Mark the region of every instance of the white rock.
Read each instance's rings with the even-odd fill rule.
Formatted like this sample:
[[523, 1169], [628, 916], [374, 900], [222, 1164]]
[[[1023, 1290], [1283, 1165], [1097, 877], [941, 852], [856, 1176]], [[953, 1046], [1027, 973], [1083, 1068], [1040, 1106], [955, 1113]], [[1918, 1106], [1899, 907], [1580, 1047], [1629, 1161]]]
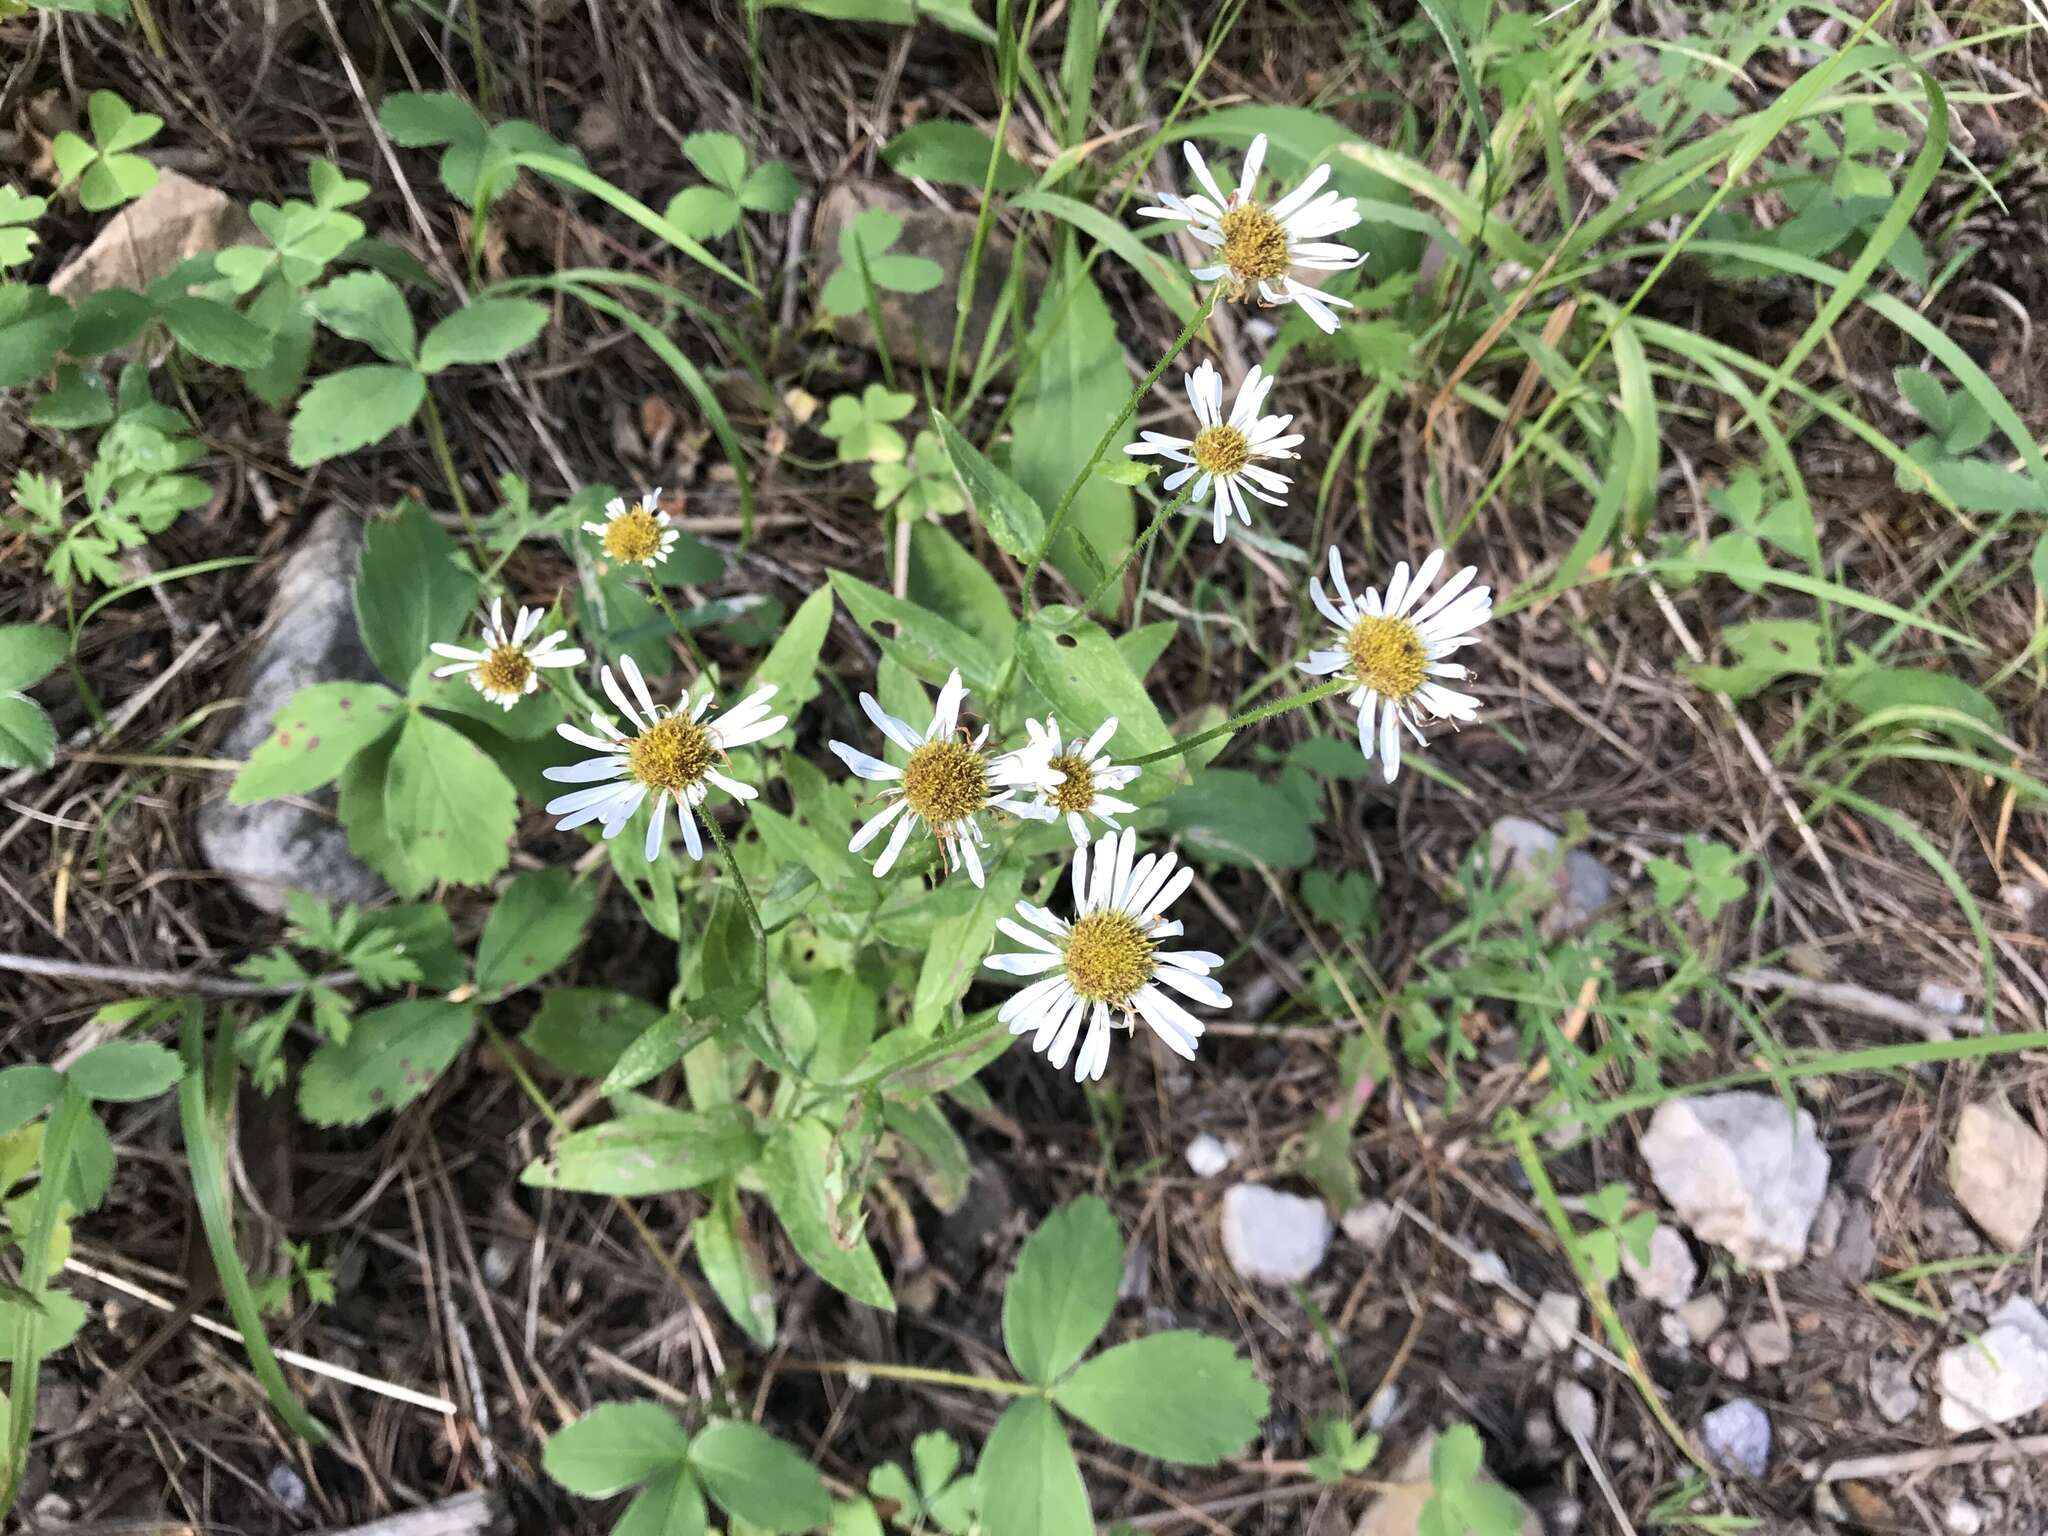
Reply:
[[1284, 1286], [1306, 1280], [1322, 1262], [1331, 1241], [1332, 1223], [1321, 1200], [1293, 1196], [1261, 1185], [1240, 1183], [1227, 1190], [1222, 1203], [1221, 1236], [1228, 1261], [1242, 1278], [1255, 1283]]
[[1759, 1367], [1773, 1367], [1789, 1362], [1793, 1351], [1792, 1341], [1788, 1328], [1775, 1320], [1768, 1319], [1746, 1325], [1741, 1334], [1742, 1341], [1752, 1363]]
[[1944, 1522], [1946, 1529], [1958, 1536], [1977, 1536], [1984, 1528], [1984, 1512], [1980, 1507], [1961, 1497], [1956, 1497], [1950, 1501], [1944, 1512]]
[[1710, 1341], [1707, 1352], [1709, 1363], [1729, 1380], [1739, 1383], [1747, 1382], [1750, 1374], [1750, 1363], [1747, 1353], [1740, 1340], [1732, 1333], [1720, 1333]]
[[1553, 1290], [1542, 1293], [1530, 1319], [1522, 1351], [1523, 1359], [1536, 1359], [1559, 1353], [1570, 1347], [1578, 1327], [1580, 1312], [1580, 1297], [1575, 1293]]
[[1937, 1364], [1937, 1382], [1941, 1395], [1941, 1419], [1947, 1430], [1959, 1432], [2010, 1422], [2048, 1405], [2048, 1320], [2032, 1302], [2016, 1296], [1991, 1316], [1990, 1324], [1976, 1340], [1963, 1342], [1942, 1351]]
[[1390, 1384], [1377, 1392], [1368, 1404], [1366, 1428], [1370, 1432], [1377, 1433], [1384, 1430], [1398, 1412], [1404, 1400], [1402, 1392], [1397, 1384]]
[[1659, 1331], [1666, 1344], [1675, 1351], [1683, 1352], [1689, 1349], [1693, 1342], [1690, 1331], [1682, 1317], [1676, 1312], [1665, 1312], [1659, 1320]]
[[1371, 1200], [1353, 1207], [1341, 1217], [1341, 1227], [1347, 1238], [1369, 1249], [1376, 1250], [1384, 1247], [1398, 1225], [1399, 1214], [1395, 1207], [1383, 1200]]
[[1914, 1382], [1910, 1365], [1906, 1361], [1888, 1357], [1880, 1357], [1872, 1361], [1868, 1387], [1870, 1400], [1874, 1409], [1886, 1422], [1895, 1425], [1903, 1423], [1917, 1412], [1922, 1400], [1921, 1394]]
[[1184, 1154], [1188, 1166], [1198, 1177], [1207, 1178], [1221, 1173], [1236, 1160], [1238, 1149], [1235, 1144], [1206, 1133], [1197, 1136], [1188, 1144]]
[[1697, 1264], [1685, 1239], [1675, 1228], [1660, 1224], [1651, 1235], [1648, 1263], [1639, 1263], [1626, 1244], [1622, 1244], [1622, 1266], [1640, 1296], [1668, 1307], [1678, 1307], [1690, 1296], [1698, 1275]]
[[1693, 1343], [1704, 1344], [1718, 1332], [1726, 1321], [1727, 1305], [1717, 1293], [1707, 1292], [1685, 1303], [1677, 1309], [1676, 1314], [1685, 1327]]
[[1490, 1249], [1476, 1252], [1469, 1261], [1469, 1272], [1473, 1280], [1484, 1286], [1500, 1286], [1508, 1279], [1508, 1271], [1504, 1259], [1496, 1252]]
[[1922, 983], [1917, 992], [1917, 999], [1923, 1006], [1952, 1015], [1961, 1015], [1967, 1007], [1967, 997], [1961, 989], [1953, 985], [1930, 980]]
[[1819, 1142], [1811, 1114], [1801, 1108], [1793, 1118], [1780, 1098], [1760, 1092], [1735, 1091], [1664, 1103], [1657, 1111], [1639, 1146], [1659, 1189], [1696, 1236], [1724, 1247], [1748, 1267], [1763, 1270], [1785, 1269], [1803, 1258], [1807, 1236], [1827, 1187], [1829, 1156]]
[[2027, 1247], [2048, 1195], [2048, 1143], [2001, 1099], [1965, 1105], [1959, 1117], [1948, 1169], [1950, 1183], [1959, 1203], [1981, 1229], [2002, 1248], [2015, 1250]]
[[1701, 1436], [1710, 1458], [1726, 1472], [1749, 1477], [1763, 1477], [1768, 1467], [1772, 1436], [1769, 1419], [1760, 1407], [1747, 1399], [1737, 1398], [1705, 1415], [1700, 1424]]

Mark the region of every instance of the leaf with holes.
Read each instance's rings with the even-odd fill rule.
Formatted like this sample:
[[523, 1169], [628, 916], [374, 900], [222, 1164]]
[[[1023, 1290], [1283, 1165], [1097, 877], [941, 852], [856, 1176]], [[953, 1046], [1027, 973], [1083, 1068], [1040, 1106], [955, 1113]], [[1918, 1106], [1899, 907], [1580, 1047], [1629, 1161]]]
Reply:
[[527, 1165], [520, 1181], [531, 1187], [625, 1196], [659, 1194], [700, 1187], [731, 1175], [755, 1162], [762, 1145], [751, 1113], [737, 1104], [696, 1112], [664, 1108], [631, 1115], [567, 1134], [550, 1154]]
[[439, 999], [425, 998], [388, 1005], [355, 1018], [345, 1043], [329, 1042], [313, 1053], [300, 1076], [299, 1108], [306, 1120], [321, 1126], [354, 1125], [410, 1102], [428, 1089], [467, 1043], [476, 1021], [473, 1008]]
[[337, 682], [312, 685], [298, 690], [274, 716], [271, 733], [242, 767], [229, 790], [230, 803], [241, 804], [308, 792], [336, 779], [354, 756], [397, 726], [403, 703], [392, 691], [374, 683]]

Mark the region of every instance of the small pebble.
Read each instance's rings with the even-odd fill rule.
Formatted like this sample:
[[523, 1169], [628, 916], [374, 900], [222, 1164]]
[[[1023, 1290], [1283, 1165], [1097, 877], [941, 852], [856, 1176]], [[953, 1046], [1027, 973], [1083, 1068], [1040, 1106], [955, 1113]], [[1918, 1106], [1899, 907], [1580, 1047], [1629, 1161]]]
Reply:
[[1505, 1295], [1498, 1295], [1493, 1299], [1492, 1314], [1495, 1324], [1503, 1333], [1512, 1337], [1521, 1337], [1528, 1324], [1529, 1312], [1517, 1302]]
[[1919, 1409], [1922, 1399], [1921, 1394], [1914, 1382], [1910, 1365], [1904, 1360], [1879, 1355], [1871, 1363], [1868, 1389], [1872, 1405], [1877, 1414], [1888, 1423], [1898, 1425], [1912, 1417]]
[[1672, 1226], [1659, 1225], [1650, 1238], [1648, 1263], [1639, 1263], [1626, 1245], [1622, 1246], [1621, 1263], [1638, 1293], [1647, 1299], [1669, 1307], [1681, 1305], [1690, 1295], [1698, 1277], [1697, 1264], [1683, 1236]]
[[1984, 1513], [1980, 1507], [1961, 1497], [1951, 1499], [1944, 1512], [1944, 1522], [1946, 1529], [1958, 1536], [1977, 1536], [1984, 1528]]
[[1725, 1322], [1727, 1314], [1726, 1304], [1716, 1293], [1707, 1292], [1686, 1302], [1676, 1310], [1694, 1344], [1703, 1344], [1719, 1332]]
[[1734, 1334], [1725, 1332], [1715, 1336], [1708, 1345], [1708, 1360], [1714, 1367], [1730, 1380], [1739, 1383], [1747, 1381], [1750, 1373], [1750, 1360], [1740, 1340]]
[[1469, 1267], [1472, 1278], [1482, 1285], [1499, 1286], [1508, 1279], [1508, 1271], [1505, 1262], [1498, 1253], [1491, 1250], [1481, 1250], [1473, 1256]]
[[307, 1503], [308, 1490], [302, 1478], [289, 1465], [278, 1463], [272, 1467], [266, 1478], [267, 1488], [288, 1513], [296, 1515], [303, 1511]]
[[1385, 1246], [1398, 1225], [1399, 1213], [1394, 1206], [1384, 1200], [1374, 1200], [1355, 1205], [1341, 1217], [1342, 1230], [1348, 1239], [1368, 1249], [1377, 1250]]
[[1580, 1315], [1580, 1299], [1577, 1294], [1561, 1291], [1545, 1291], [1540, 1298], [1529, 1325], [1522, 1352], [1523, 1359], [1535, 1359], [1557, 1354], [1570, 1347], [1577, 1329]]
[[1591, 1391], [1581, 1383], [1571, 1378], [1560, 1378], [1553, 1390], [1553, 1402], [1559, 1424], [1576, 1439], [1593, 1440], [1597, 1430], [1597, 1405]]
[[1917, 992], [1918, 1001], [1924, 1006], [1936, 1011], [1952, 1015], [1961, 1015], [1967, 1009], [1967, 997], [1961, 989], [1953, 985], [1929, 980], [1922, 983]]
[[1689, 1349], [1693, 1342], [1690, 1331], [1682, 1317], [1677, 1312], [1666, 1312], [1660, 1317], [1659, 1324], [1660, 1333], [1666, 1344], [1676, 1351], [1683, 1352]]
[[1323, 1201], [1291, 1195], [1259, 1184], [1237, 1184], [1227, 1191], [1222, 1202], [1220, 1226], [1223, 1246], [1233, 1269], [1247, 1281], [1279, 1286], [1295, 1284], [1308, 1279], [1322, 1263], [1331, 1241], [1332, 1224]]
[[1402, 1405], [1403, 1396], [1398, 1386], [1391, 1384], [1376, 1393], [1367, 1408], [1367, 1428], [1369, 1432], [1381, 1432], [1390, 1424]]
[[1786, 1327], [1775, 1320], [1764, 1320], [1747, 1325], [1742, 1331], [1742, 1341], [1752, 1364], [1765, 1369], [1786, 1363], [1792, 1356], [1792, 1339]]
[[1704, 1416], [1700, 1425], [1701, 1436], [1710, 1458], [1726, 1472], [1759, 1479], [1768, 1469], [1772, 1437], [1770, 1421], [1762, 1409], [1749, 1399], [1735, 1398]]
[[1188, 1166], [1198, 1177], [1209, 1178], [1221, 1173], [1236, 1160], [1238, 1149], [1234, 1144], [1204, 1132], [1189, 1142], [1184, 1155]]

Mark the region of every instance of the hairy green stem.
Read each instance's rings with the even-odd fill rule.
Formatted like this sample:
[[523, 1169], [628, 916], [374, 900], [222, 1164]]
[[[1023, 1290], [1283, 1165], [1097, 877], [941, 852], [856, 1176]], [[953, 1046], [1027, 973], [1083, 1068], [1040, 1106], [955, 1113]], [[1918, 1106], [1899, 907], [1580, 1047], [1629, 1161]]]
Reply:
[[1275, 716], [1334, 697], [1356, 686], [1351, 678], [1339, 677], [1275, 702], [1246, 711], [1220, 725], [1180, 740], [1170, 747], [1126, 760], [1130, 765], [1139, 765], [1182, 755], [1200, 745]]
[[649, 591], [652, 598], [667, 618], [674, 633], [683, 643], [700, 675], [709, 675], [709, 664], [688, 630], [681, 624], [680, 619], [654, 573], [650, 571]]
[[473, 558], [483, 564], [484, 553], [467, 498], [460, 484], [447, 437], [430, 387], [423, 396], [430, 443], [457, 508]]
[[1052, 517], [1044, 537], [1022, 580], [1022, 590], [1026, 605], [1036, 607], [1032, 594], [1036, 577], [1053, 547], [1082, 488], [1094, 472], [1097, 465], [1167, 368], [1189, 344], [1208, 319], [1214, 307], [1215, 295], [1212, 291], [1209, 302], [1198, 309], [1172, 345], [1148, 374], [1115, 417], [1066, 490]]
[[1108, 573], [1089, 596], [1083, 606], [1083, 612], [1093, 612], [1100, 601], [1120, 580], [1123, 575], [1163, 527], [1173, 513], [1184, 507], [1192, 498], [1196, 481], [1192, 476], [1190, 481], [1174, 499], [1162, 505], [1146, 528], [1138, 537], [1113, 570]]

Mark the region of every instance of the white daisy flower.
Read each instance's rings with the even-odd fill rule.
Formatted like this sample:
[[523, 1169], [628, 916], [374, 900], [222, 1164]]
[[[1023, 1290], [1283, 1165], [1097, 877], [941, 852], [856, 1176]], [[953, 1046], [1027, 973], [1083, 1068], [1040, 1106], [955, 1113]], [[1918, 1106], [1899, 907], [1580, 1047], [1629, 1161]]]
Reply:
[[1137, 807], [1104, 791], [1120, 790], [1139, 777], [1141, 769], [1134, 765], [1117, 766], [1103, 750], [1117, 729], [1117, 718], [1110, 717], [1084, 742], [1076, 734], [1063, 747], [1056, 717], [1049, 717], [1042, 723], [1027, 718], [1025, 727], [1031, 743], [1027, 750], [1061, 777], [1057, 784], [1043, 791], [1043, 803], [1057, 815], [1064, 815], [1076, 847], [1087, 846], [1093, 835], [1085, 818], [1091, 814], [1114, 830], [1121, 828], [1114, 815], [1132, 813]]
[[1181, 922], [1165, 920], [1166, 911], [1194, 879], [1192, 868], [1175, 869], [1179, 859], [1171, 852], [1134, 859], [1134, 830], [1127, 828], [1095, 844], [1092, 865], [1087, 847], [1077, 848], [1071, 870], [1076, 916], [1071, 923], [1027, 901], [1016, 906], [1021, 923], [1007, 916], [998, 920], [999, 930], [1026, 947], [1022, 952], [991, 955], [985, 963], [991, 970], [1040, 978], [1007, 1000], [997, 1014], [1015, 1036], [1032, 1032], [1031, 1047], [1063, 1071], [1079, 1039], [1076, 1081], [1101, 1079], [1106, 1065], [1111, 1026], [1132, 1030], [1140, 1017], [1175, 1054], [1191, 1061], [1205, 1026], [1168, 992], [1214, 1007], [1229, 1007], [1230, 999], [1208, 974], [1224, 962], [1215, 952], [1161, 949], [1160, 942], [1183, 933]]
[[731, 749], [767, 739], [788, 724], [786, 716], [768, 714], [768, 701], [778, 690], [773, 684], [760, 688], [722, 715], [706, 719], [713, 698], [709, 690], [687, 712], [655, 706], [639, 668], [628, 655], [619, 661], [632, 695], [630, 699], [607, 666], [601, 670], [602, 689], [635, 729], [626, 736], [603, 712], [592, 714], [596, 735], [564, 723], [556, 728], [563, 738], [602, 755], [567, 766], [544, 768], [544, 777], [555, 782], [594, 785], [553, 799], [544, 807], [565, 831], [598, 820], [606, 840], [615, 836], [651, 794], [655, 803], [643, 851], [649, 863], [658, 857], [664, 842], [666, 806], [672, 798], [690, 858], [702, 860], [703, 845], [694, 812], [715, 785], [742, 802], [756, 797], [759, 791], [719, 770]]
[[485, 647], [479, 651], [441, 642], [430, 643], [432, 653], [450, 659], [452, 664], [434, 669], [433, 676], [439, 679], [466, 672], [472, 685], [487, 699], [509, 711], [520, 698], [538, 689], [538, 669], [578, 665], [585, 660], [585, 651], [575, 648], [560, 649], [569, 632], [560, 630], [529, 646], [528, 642], [544, 617], [544, 610], [518, 607], [514, 628], [508, 634], [502, 620], [502, 598], [493, 597], [489, 610], [479, 615]]
[[989, 757], [984, 750], [991, 728], [985, 725], [971, 741], [956, 738], [961, 706], [968, 693], [956, 668], [941, 689], [932, 722], [922, 733], [883, 710], [869, 693], [859, 695], [861, 707], [885, 738], [908, 755], [902, 768], [834, 740], [827, 745], [860, 778], [890, 785], [883, 792], [891, 803], [859, 828], [848, 847], [858, 853], [894, 822], [895, 829], [873, 871], [878, 878], [891, 870], [916, 824], [923, 823], [939, 839], [950, 871], [964, 867], [977, 888], [986, 883], [978, 849], [985, 841], [979, 822], [982, 811], [999, 809], [1030, 819], [1051, 820], [1056, 814], [1051, 808], [1015, 798], [1029, 791], [1049, 792], [1060, 784], [1059, 776], [1033, 748]]
[[1396, 779], [1400, 758], [1400, 729], [1404, 724], [1420, 744], [1422, 719], [1449, 718], [1465, 723], [1476, 719], [1480, 701], [1437, 680], [1466, 680], [1467, 667], [1444, 658], [1478, 641], [1477, 630], [1491, 618], [1491, 589], [1470, 586], [1478, 568], [1465, 566], [1425, 601], [1424, 597], [1446, 561], [1443, 549], [1432, 551], [1412, 577], [1406, 561], [1397, 564], [1383, 601], [1377, 588], [1356, 599], [1348, 588], [1337, 548], [1329, 549], [1329, 570], [1336, 597], [1334, 604], [1313, 577], [1309, 592], [1320, 611], [1339, 632], [1338, 648], [1311, 652], [1300, 669], [1317, 676], [1345, 673], [1356, 686], [1347, 697], [1359, 708], [1359, 744], [1368, 763], [1378, 754], [1388, 783]]
[[582, 530], [599, 536], [604, 554], [617, 564], [638, 564], [650, 568], [664, 561], [680, 537], [680, 531], [672, 527], [669, 515], [659, 507], [660, 489], [656, 488], [630, 504], [616, 496], [605, 505], [605, 522], [583, 522]]
[[1186, 466], [1166, 477], [1163, 489], [1175, 492], [1191, 478], [1200, 475], [1191, 499], [1198, 508], [1214, 485], [1213, 538], [1218, 544], [1224, 540], [1230, 513], [1249, 527], [1251, 523], [1246, 493], [1275, 506], [1284, 505], [1290, 479], [1254, 461], [1265, 459], [1292, 460], [1299, 457], [1292, 450], [1304, 440], [1302, 434], [1285, 434], [1293, 416], [1259, 416], [1276, 379], [1254, 365], [1227, 419], [1223, 415], [1223, 382], [1213, 363], [1207, 360], [1185, 376], [1185, 387], [1200, 429], [1194, 439], [1183, 439], [1147, 430], [1123, 451], [1134, 456], [1159, 456]]
[[1160, 206], [1139, 209], [1144, 216], [1185, 221], [1192, 237], [1219, 250], [1219, 262], [1192, 270], [1200, 282], [1227, 277], [1240, 300], [1255, 291], [1264, 305], [1298, 304], [1325, 334], [1336, 332], [1338, 321], [1331, 307], [1352, 308], [1350, 300], [1327, 294], [1291, 276], [1291, 269], [1342, 272], [1363, 262], [1364, 254], [1324, 238], [1356, 226], [1361, 219], [1356, 199], [1321, 190], [1332, 172], [1327, 164], [1314, 169], [1300, 186], [1266, 207], [1250, 197], [1268, 145], [1263, 133], [1250, 144], [1237, 188], [1226, 198], [1203, 158], [1191, 142], [1183, 149], [1202, 193], [1185, 198], [1170, 193], [1160, 196]]

